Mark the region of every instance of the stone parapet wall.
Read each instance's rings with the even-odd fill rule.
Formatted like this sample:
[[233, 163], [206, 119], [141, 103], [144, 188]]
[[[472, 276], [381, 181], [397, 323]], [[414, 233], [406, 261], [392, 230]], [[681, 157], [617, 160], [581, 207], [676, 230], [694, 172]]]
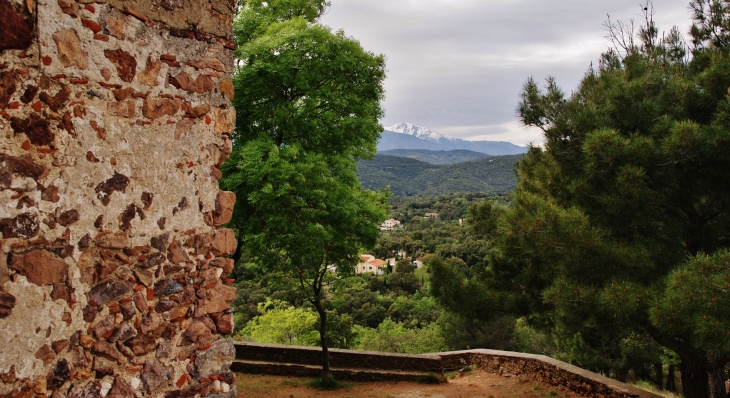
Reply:
[[[394, 370], [403, 370], [427, 372], [440, 372], [441, 366], [441, 357], [437, 355], [411, 355], [337, 349], [329, 349], [330, 366], [334, 368], [348, 368]], [[257, 361], [285, 363], [308, 365], [321, 365], [322, 359], [321, 348], [317, 347], [285, 346], [287, 345], [241, 343], [235, 342], [236, 358]]]
[[546, 384], [565, 386], [570, 390], [587, 397], [605, 397], [628, 398], [634, 397], [649, 398], [655, 398], [659, 396], [615, 380], [546, 356], [493, 350], [477, 349], [473, 350], [441, 353], [440, 354], [443, 369], [447, 372], [463, 368], [466, 364], [475, 365], [482, 369], [502, 375], [511, 376], [518, 376], [523, 375]]
[[222, 336], [233, 332], [233, 318], [229, 304], [235, 293], [228, 278], [236, 243], [232, 230], [216, 228], [230, 220], [235, 196], [218, 190], [219, 168], [231, 152], [235, 113], [231, 106], [233, 61], [232, 24], [234, 0], [0, 0], [0, 261], [0, 397], [154, 397], [235, 396], [229, 369], [235, 347]]
[[[460, 370], [467, 366], [475, 366], [494, 373], [507, 376], [521, 376], [552, 385], [565, 387], [586, 397], [607, 398], [659, 398], [660, 396], [554, 359], [540, 355], [481, 349], [420, 355], [412, 355], [334, 349], [330, 351], [330, 366], [339, 370], [354, 369], [382, 371], [392, 371], [395, 380], [399, 372], [432, 372], [438, 374]], [[321, 349], [314, 347], [305, 347], [235, 342], [236, 359], [242, 361], [258, 361], [261, 365], [249, 364], [245, 368], [255, 368], [262, 373], [269, 371], [275, 373], [282, 369], [271, 365], [277, 363], [305, 365], [321, 365]]]

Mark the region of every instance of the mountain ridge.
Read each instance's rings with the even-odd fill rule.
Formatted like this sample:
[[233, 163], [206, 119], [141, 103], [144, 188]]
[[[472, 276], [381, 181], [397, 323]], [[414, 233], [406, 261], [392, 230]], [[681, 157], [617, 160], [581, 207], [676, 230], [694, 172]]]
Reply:
[[527, 152], [527, 147], [519, 146], [508, 142], [500, 141], [470, 141], [452, 137], [436, 132], [427, 128], [414, 125], [410, 123], [398, 123], [398, 124], [385, 128], [377, 145], [377, 152], [399, 149], [425, 149], [435, 151], [466, 150], [483, 153], [494, 156], [501, 155], [521, 154]]

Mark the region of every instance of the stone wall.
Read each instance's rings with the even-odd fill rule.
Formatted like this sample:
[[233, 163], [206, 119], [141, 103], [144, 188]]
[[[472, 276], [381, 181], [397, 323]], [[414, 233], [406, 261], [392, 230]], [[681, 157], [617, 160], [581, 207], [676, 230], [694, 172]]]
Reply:
[[546, 356], [540, 355], [481, 349], [474, 350], [440, 353], [443, 369], [448, 371], [462, 368], [466, 364], [474, 366], [509, 377], [522, 375], [547, 384], [563, 386], [586, 397], [645, 398], [659, 398], [660, 396], [561, 361]]
[[[411, 355], [335, 349], [330, 349], [330, 363], [333, 373], [340, 377], [362, 380], [418, 380], [426, 373], [430, 372], [437, 375], [462, 369], [467, 366], [473, 366], [508, 377], [519, 376], [556, 386], [563, 386], [586, 397], [607, 398], [659, 398], [660, 396], [554, 359], [540, 355], [481, 349], [420, 355]], [[232, 367], [240, 371], [277, 374], [291, 374], [301, 376], [311, 376], [319, 374], [312, 366], [321, 365], [321, 349], [316, 347], [305, 347], [235, 342], [236, 360]], [[296, 365], [309, 365], [308, 369]], [[416, 372], [412, 374], [403, 374], [406, 372]]]
[[218, 190], [219, 168], [230, 153], [235, 111], [231, 108], [233, 56], [231, 29], [235, 0], [0, 0], [0, 397], [52, 396], [57, 397], [152, 397], [235, 396], [229, 367], [234, 355], [233, 343], [221, 336], [232, 333], [230, 304], [235, 292], [226, 276], [231, 270], [236, 241], [231, 230], [215, 228], [230, 219], [235, 196]]

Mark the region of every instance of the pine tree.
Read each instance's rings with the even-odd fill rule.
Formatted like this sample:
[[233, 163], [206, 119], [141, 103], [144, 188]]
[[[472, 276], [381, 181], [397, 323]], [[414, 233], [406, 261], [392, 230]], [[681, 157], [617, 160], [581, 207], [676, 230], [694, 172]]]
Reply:
[[684, 46], [681, 34], [675, 29], [660, 38], [651, 18], [651, 7], [645, 8], [646, 24], [639, 30], [637, 42], [606, 23], [617, 46], [603, 55], [597, 69], [589, 69], [576, 91], [567, 97], [550, 77], [543, 89], [532, 78], [526, 82], [518, 110], [522, 123], [544, 130], [545, 148], [533, 147], [518, 167], [518, 187], [508, 210], [485, 204], [474, 212], [483, 232], [492, 233], [495, 246], [488, 266], [471, 278], [461, 279], [445, 270], [436, 269], [440, 301], [459, 311], [474, 311], [487, 319], [506, 313], [527, 317], [532, 322], [550, 329], [567, 351], [582, 354], [571, 359], [579, 365], [621, 376], [622, 341], [632, 336], [647, 336], [678, 354], [685, 398], [696, 398], [719, 393], [716, 381], [711, 389], [708, 382], [730, 359], [730, 304], [728, 300], [730, 225], [730, 81], [729, 12], [727, 2], [719, 0], [694, 0], [691, 7], [695, 10], [691, 52]]

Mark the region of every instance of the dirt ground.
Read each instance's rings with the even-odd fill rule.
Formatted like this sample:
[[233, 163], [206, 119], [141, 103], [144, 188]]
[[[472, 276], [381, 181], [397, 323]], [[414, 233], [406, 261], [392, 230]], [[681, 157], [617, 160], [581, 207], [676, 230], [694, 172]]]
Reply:
[[453, 375], [448, 382], [439, 384], [424, 384], [408, 382], [345, 382], [344, 388], [332, 391], [317, 390], [307, 386], [311, 379], [279, 376], [237, 374], [236, 384], [238, 388], [238, 398], [306, 398], [310, 397], [335, 398], [358, 398], [362, 397], [383, 398], [502, 398], [519, 397], [532, 398], [555, 397], [577, 398], [581, 396], [562, 388], [540, 383], [516, 376], [506, 377], [479, 370], [474, 371]]

